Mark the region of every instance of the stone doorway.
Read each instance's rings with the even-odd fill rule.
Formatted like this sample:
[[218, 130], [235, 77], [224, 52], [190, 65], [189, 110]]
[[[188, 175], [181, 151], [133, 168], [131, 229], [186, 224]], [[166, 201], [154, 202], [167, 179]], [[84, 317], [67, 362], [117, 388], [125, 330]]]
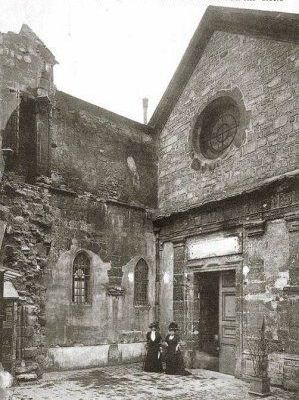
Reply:
[[198, 273], [194, 274], [195, 293], [198, 321], [198, 339], [194, 356], [195, 366], [197, 367], [234, 375], [235, 371], [236, 357], [235, 335], [236, 327], [235, 302], [235, 271], [215, 271]]

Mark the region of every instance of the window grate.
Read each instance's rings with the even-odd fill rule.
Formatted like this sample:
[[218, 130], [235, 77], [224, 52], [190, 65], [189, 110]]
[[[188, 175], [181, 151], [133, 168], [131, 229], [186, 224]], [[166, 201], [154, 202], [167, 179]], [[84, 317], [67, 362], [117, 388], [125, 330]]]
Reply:
[[76, 304], [84, 304], [88, 302], [88, 298], [89, 294], [88, 291], [89, 287], [90, 271], [90, 261], [88, 256], [84, 253], [79, 253], [75, 258], [73, 264], [73, 302]]
[[136, 264], [135, 268], [134, 279], [134, 304], [137, 305], [147, 305], [148, 301], [148, 266], [145, 260], [141, 260]]

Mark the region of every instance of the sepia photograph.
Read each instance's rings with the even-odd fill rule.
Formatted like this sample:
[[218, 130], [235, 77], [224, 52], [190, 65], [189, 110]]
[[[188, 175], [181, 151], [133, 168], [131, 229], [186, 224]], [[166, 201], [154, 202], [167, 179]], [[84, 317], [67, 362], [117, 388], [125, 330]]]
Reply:
[[271, 400], [297, 400], [299, 396], [299, 6], [298, 0], [0, 0], [0, 400], [253, 400], [264, 398]]

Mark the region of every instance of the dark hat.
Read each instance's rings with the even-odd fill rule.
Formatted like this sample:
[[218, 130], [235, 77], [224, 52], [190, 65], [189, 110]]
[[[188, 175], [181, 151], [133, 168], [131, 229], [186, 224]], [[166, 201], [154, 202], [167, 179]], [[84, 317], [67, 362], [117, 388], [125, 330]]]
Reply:
[[171, 322], [168, 327], [169, 330], [178, 330], [178, 326], [177, 323], [173, 322]]
[[154, 328], [158, 329], [159, 327], [158, 323], [156, 322], [152, 322], [149, 326], [149, 328]]

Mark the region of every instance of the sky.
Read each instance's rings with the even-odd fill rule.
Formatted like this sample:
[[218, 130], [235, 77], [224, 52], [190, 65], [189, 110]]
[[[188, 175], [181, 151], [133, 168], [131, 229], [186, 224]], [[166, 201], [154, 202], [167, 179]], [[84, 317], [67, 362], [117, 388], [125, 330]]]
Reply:
[[27, 23], [52, 52], [59, 63], [54, 69], [55, 83], [58, 89], [109, 110], [137, 121], [143, 121], [142, 100], [143, 96], [149, 98], [149, 118], [162, 96], [207, 6], [212, 5], [299, 13], [299, 0], [125, 0], [0, 0], [0, 32], [19, 31], [23, 23]]

